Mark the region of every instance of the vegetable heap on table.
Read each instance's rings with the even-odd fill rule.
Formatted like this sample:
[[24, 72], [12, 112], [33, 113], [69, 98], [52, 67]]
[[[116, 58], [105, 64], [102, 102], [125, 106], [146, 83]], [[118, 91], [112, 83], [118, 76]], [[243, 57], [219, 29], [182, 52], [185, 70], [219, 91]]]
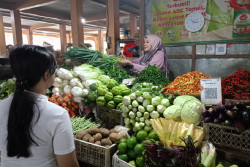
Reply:
[[61, 97], [60, 97], [56, 94], [52, 94], [52, 96], [47, 98], [50, 99], [48, 100], [62, 107], [68, 111], [70, 117], [73, 117], [79, 114], [78, 109], [79, 108], [78, 104], [73, 101], [72, 100], [72, 95], [69, 93], [65, 95]]
[[76, 59], [82, 61], [90, 61], [97, 60], [99, 58], [103, 57], [102, 53], [98, 51], [89, 49], [87, 47], [83, 48], [79, 47], [74, 47], [72, 48], [68, 51], [63, 53], [62, 56], [65, 59], [72, 59], [70, 58]]
[[161, 70], [154, 65], [153, 66], [149, 65], [148, 66], [148, 67], [144, 69], [144, 70], [139, 73], [135, 81], [134, 80], [134, 84], [139, 83], [147, 82], [152, 83], [155, 85], [164, 85], [164, 86], [168, 84], [169, 81], [167, 77], [166, 79], [166, 75], [164, 71], [162, 70]]
[[222, 95], [224, 99], [233, 99], [246, 100], [250, 99], [250, 71], [249, 71], [242, 69], [238, 69], [235, 73], [227, 77], [222, 79]]
[[240, 102], [235, 103], [231, 101], [230, 101], [223, 104], [218, 104], [216, 108], [212, 107], [210, 107], [203, 111], [202, 114], [204, 118], [203, 121], [205, 123], [210, 123], [208, 122], [215, 123], [220, 123], [225, 125], [234, 126], [235, 130], [238, 132], [240, 132], [244, 130], [249, 127], [250, 129], [250, 109], [247, 109], [246, 105]]
[[163, 115], [163, 113], [166, 109], [168, 107], [171, 105], [169, 99], [163, 96], [158, 96], [152, 97], [151, 92], [143, 92], [137, 91], [133, 93], [132, 93], [128, 96], [123, 97], [123, 102], [124, 106], [122, 108], [125, 125], [127, 127], [131, 129], [135, 132], [136, 132], [143, 129], [147, 131], [151, 131], [152, 129], [151, 122], [150, 124], [150, 119], [158, 118]]
[[177, 121], [184, 121], [188, 123], [199, 124], [202, 120], [202, 111], [205, 110], [204, 104], [203, 104], [196, 98], [192, 96], [186, 95], [182, 95], [175, 98], [172, 106], [169, 107], [164, 111], [163, 116], [167, 119], [171, 119]]
[[86, 117], [84, 116], [82, 117], [71, 117], [70, 119], [72, 126], [73, 134], [75, 135], [78, 131], [83, 130], [89, 129], [91, 127], [95, 127], [99, 126], [99, 124], [94, 122], [93, 121], [92, 123], [90, 119], [86, 119]]
[[172, 120], [168, 120], [164, 118], [160, 118], [156, 119], [152, 119], [151, 122], [153, 128], [155, 132], [156, 132], [164, 146], [167, 147], [173, 145], [183, 146], [185, 144], [178, 138], [183, 137], [185, 138], [190, 135], [194, 140], [195, 141], [197, 142], [196, 145], [200, 145], [203, 139], [204, 133], [203, 128], [201, 127], [195, 126], [194, 124], [190, 124], [183, 122], [177, 122]]
[[144, 156], [146, 165], [152, 167], [165, 167], [169, 166], [188, 167], [197, 167], [200, 165], [201, 159], [200, 157], [201, 151], [200, 147], [196, 147], [196, 141], [192, 139], [191, 135], [186, 137], [186, 138], [181, 137], [180, 140], [185, 144], [182, 146], [175, 146], [173, 145], [169, 147], [163, 147], [163, 145], [153, 140], [150, 140], [150, 142], [145, 142], [144, 145], [146, 151], [145, 152]]
[[14, 78], [10, 79], [6, 80], [8, 81], [2, 81], [0, 85], [0, 101], [6, 98], [12, 94], [14, 93], [16, 85], [16, 79]]
[[84, 129], [78, 131], [75, 137], [76, 137], [76, 139], [82, 140], [88, 142], [99, 145], [105, 146], [109, 146], [115, 143], [119, 142], [119, 141], [121, 137], [116, 130], [113, 129], [109, 130], [105, 128], [98, 128], [94, 126], [86, 130]]
[[193, 95], [196, 96], [200, 95], [201, 90], [200, 89], [200, 79], [204, 79], [211, 78], [211, 77], [201, 72], [193, 71], [194, 72], [190, 72], [181, 76], [178, 76], [174, 81], [170, 83], [164, 88], [163, 89], [163, 93], [168, 94], [185, 95], [185, 94], [189, 95]]

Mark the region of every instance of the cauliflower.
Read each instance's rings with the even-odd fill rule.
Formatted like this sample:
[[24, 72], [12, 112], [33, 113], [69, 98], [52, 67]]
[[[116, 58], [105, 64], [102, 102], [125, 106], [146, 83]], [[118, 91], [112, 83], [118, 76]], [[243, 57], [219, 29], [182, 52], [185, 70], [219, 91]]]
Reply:
[[71, 91], [72, 95], [78, 97], [84, 96], [83, 95], [83, 89], [79, 87], [76, 86], [72, 88]]
[[66, 94], [71, 93], [72, 86], [70, 85], [66, 85], [63, 90], [64, 90], [65, 95]]
[[83, 88], [83, 86], [81, 82], [78, 78], [74, 78], [70, 80], [70, 85], [73, 86], [77, 86], [81, 88]]
[[72, 73], [68, 70], [63, 68], [59, 68], [57, 72], [58, 77], [59, 77], [63, 79], [69, 80], [73, 79], [73, 77]]

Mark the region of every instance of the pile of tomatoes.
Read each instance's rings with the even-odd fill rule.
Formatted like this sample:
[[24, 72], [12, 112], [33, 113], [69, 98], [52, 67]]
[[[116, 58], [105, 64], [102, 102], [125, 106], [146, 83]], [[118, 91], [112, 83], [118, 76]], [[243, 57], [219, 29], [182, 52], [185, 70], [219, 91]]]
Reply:
[[78, 109], [79, 109], [79, 105], [73, 101], [72, 100], [72, 95], [69, 93], [65, 95], [61, 97], [60, 97], [56, 94], [52, 94], [52, 96], [47, 98], [49, 101], [58, 105], [62, 107], [68, 111], [70, 117], [73, 117], [79, 114]]

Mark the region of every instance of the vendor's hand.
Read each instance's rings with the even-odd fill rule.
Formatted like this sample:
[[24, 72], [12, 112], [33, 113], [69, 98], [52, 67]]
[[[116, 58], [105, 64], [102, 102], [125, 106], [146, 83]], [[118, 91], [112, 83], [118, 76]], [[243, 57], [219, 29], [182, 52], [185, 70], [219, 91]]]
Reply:
[[126, 59], [121, 59], [121, 62], [120, 63], [124, 65], [132, 65], [132, 62]]

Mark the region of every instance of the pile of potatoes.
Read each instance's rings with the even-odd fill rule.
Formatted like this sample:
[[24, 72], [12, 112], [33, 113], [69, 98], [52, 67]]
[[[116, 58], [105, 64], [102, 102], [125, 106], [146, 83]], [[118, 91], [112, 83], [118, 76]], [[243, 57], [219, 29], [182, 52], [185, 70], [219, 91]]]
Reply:
[[121, 137], [116, 130], [113, 129], [109, 130], [105, 128], [102, 128], [92, 127], [87, 130], [82, 130], [78, 131], [75, 137], [78, 139], [92, 143], [99, 145], [106, 146], [111, 145], [115, 143], [119, 142], [119, 141]]

